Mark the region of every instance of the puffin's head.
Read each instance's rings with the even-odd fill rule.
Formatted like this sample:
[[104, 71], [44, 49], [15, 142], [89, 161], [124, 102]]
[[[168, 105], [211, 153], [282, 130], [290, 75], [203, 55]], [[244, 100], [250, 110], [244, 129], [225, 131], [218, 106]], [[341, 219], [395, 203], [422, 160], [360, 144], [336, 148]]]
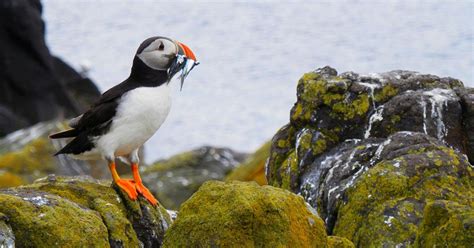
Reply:
[[168, 73], [168, 81], [172, 79], [174, 75], [181, 71], [181, 87], [183, 86], [184, 80], [192, 69], [199, 64], [195, 55], [189, 47], [182, 43], [165, 37], [150, 37], [141, 43], [135, 55], [148, 67], [154, 70], [165, 71]]

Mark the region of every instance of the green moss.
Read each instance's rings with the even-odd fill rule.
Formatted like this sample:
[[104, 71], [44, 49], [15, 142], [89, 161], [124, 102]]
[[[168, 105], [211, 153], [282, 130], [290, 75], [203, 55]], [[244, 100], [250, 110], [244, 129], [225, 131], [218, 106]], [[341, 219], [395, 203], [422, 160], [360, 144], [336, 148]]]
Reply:
[[313, 72], [308, 72], [310, 73], [305, 73], [300, 80], [304, 82], [304, 81], [315, 80], [319, 79], [320, 77], [321, 76], [317, 73]]
[[[126, 247], [134, 247], [140, 245], [132, 224], [142, 222], [145, 214], [152, 221], [158, 225], [162, 222], [171, 223], [169, 216], [164, 208], [160, 206], [156, 209], [152, 207], [141, 197], [136, 201], [132, 201], [119, 190], [115, 190], [111, 187], [109, 182], [103, 184], [91, 179], [88, 180], [84, 179], [80, 180], [76, 178], [60, 177], [48, 177], [30, 185], [24, 186], [13, 190], [21, 192], [31, 192], [32, 195], [38, 195], [38, 192], [46, 192], [54, 198], [69, 202], [81, 209], [94, 213], [99, 219], [102, 225], [106, 227], [104, 232], [110, 244], [120, 244]], [[59, 211], [55, 205], [51, 205], [51, 213]], [[25, 225], [25, 219], [18, 219], [20, 226]], [[58, 216], [56, 217], [65, 219], [57, 221], [67, 221], [67, 217]], [[143, 211], [143, 206], [147, 206], [146, 214]], [[58, 231], [53, 231], [53, 235], [59, 234]], [[22, 209], [21, 211], [31, 211], [28, 209]], [[10, 217], [11, 212], [5, 213]], [[154, 230], [158, 235], [158, 230]]]
[[93, 209], [99, 212], [105, 225], [106, 225], [108, 230], [109, 240], [114, 243], [118, 243], [126, 247], [138, 247], [140, 243], [135, 232], [131, 223], [126, 217], [122, 211], [119, 206], [109, 203], [102, 199], [98, 198], [93, 201], [92, 208]]
[[295, 181], [298, 175], [298, 162], [297, 155], [295, 150], [293, 150], [288, 156], [286, 160], [282, 165], [280, 169], [280, 173], [281, 183], [280, 187], [284, 189], [290, 190], [294, 185]]
[[303, 115], [303, 113], [304, 109], [302, 104], [300, 103], [296, 103], [292, 110], [291, 120], [293, 121], [297, 121], [300, 120], [305, 121], [305, 120], [309, 121], [309, 118], [306, 118], [306, 115]]
[[364, 116], [367, 112], [369, 110], [370, 104], [369, 98], [367, 94], [359, 94], [356, 99], [351, 102], [339, 101], [332, 105], [332, 109], [333, 111], [331, 114], [335, 117], [344, 120], [350, 120], [357, 116]]
[[[276, 166], [271, 166], [268, 175], [267, 174], [268, 183], [272, 185], [277, 187], [281, 186], [280, 173], [282, 169], [283, 163], [287, 160], [289, 153], [293, 151], [292, 145], [294, 146], [296, 134], [295, 133], [295, 127], [291, 125], [286, 125], [279, 130], [275, 136], [278, 137], [278, 143], [281, 143], [281, 141], [285, 141], [288, 145], [284, 147], [276, 147], [278, 149], [271, 149], [274, 151], [270, 153], [270, 160], [269, 158], [270, 163], [274, 164]], [[273, 148], [275, 148], [275, 145], [273, 142]]]
[[56, 196], [46, 194], [42, 196], [30, 196], [27, 191], [20, 191], [14, 195], [0, 194], [0, 212], [4, 213], [9, 218], [8, 222], [14, 233], [17, 247], [108, 247], [109, 245], [107, 230], [100, 217], [96, 212], [82, 208], [74, 203]]
[[166, 234], [163, 247], [294, 247], [327, 247], [327, 238], [322, 220], [311, 212], [302, 198], [287, 191], [269, 186], [260, 186], [255, 183], [232, 182], [234, 183], [206, 182], [194, 196], [182, 205], [177, 219]]
[[302, 83], [303, 87], [303, 91], [301, 95], [301, 100], [311, 103], [320, 100], [321, 96], [327, 92], [326, 86], [327, 82], [324, 80], [304, 80]]
[[396, 88], [391, 84], [387, 84], [379, 91], [374, 94], [374, 98], [376, 102], [385, 102], [391, 98], [392, 97], [398, 94], [398, 89]]
[[248, 158], [245, 162], [238, 166], [226, 177], [226, 181], [234, 180], [243, 181], [254, 181], [261, 185], [266, 185], [267, 183], [265, 172], [265, 164], [269, 156], [270, 152], [271, 142], [267, 142]]
[[471, 207], [459, 204], [455, 202], [451, 201], [438, 200], [427, 204], [424, 210], [424, 217], [415, 245], [417, 247], [433, 247], [437, 246], [446, 247], [470, 247], [474, 242], [474, 209]]
[[328, 248], [355, 248], [354, 244], [349, 240], [345, 238], [336, 236], [328, 236]]
[[366, 146], [364, 145], [360, 145], [355, 148], [355, 149], [360, 150], [365, 150], [366, 148]]
[[398, 115], [392, 115], [390, 118], [390, 122], [393, 124], [397, 124], [401, 119], [402, 118]]
[[[347, 190], [346, 194], [348, 198], [347, 203], [341, 206], [338, 213], [338, 218], [333, 233], [338, 236], [345, 237], [363, 247], [395, 246], [399, 244], [409, 245], [414, 243], [415, 239], [425, 236], [420, 229], [420, 221], [426, 222], [430, 216], [423, 212], [423, 206], [436, 199], [449, 199], [460, 204], [469, 204], [474, 198], [471, 184], [473, 176], [471, 167], [466, 162], [461, 163], [460, 155], [449, 148], [432, 146], [412, 151], [407, 154], [389, 161], [383, 161], [377, 164], [361, 177], [357, 184]], [[456, 233], [460, 232], [455, 224], [451, 232]]]
[[314, 155], [319, 155], [326, 151], [327, 147], [327, 143], [325, 139], [318, 139], [317, 141], [312, 144], [312, 150]]

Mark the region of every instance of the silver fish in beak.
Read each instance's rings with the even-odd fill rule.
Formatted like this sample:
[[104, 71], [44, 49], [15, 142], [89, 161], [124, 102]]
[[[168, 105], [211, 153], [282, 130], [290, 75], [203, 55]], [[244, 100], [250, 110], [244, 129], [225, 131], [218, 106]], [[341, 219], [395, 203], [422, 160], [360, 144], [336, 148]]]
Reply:
[[199, 64], [194, 54], [190, 48], [182, 43], [177, 41], [175, 41], [178, 47], [179, 51], [168, 70], [169, 80], [171, 80], [175, 74], [181, 71], [179, 77], [181, 81], [180, 90], [182, 90], [183, 85], [186, 78], [194, 67]]

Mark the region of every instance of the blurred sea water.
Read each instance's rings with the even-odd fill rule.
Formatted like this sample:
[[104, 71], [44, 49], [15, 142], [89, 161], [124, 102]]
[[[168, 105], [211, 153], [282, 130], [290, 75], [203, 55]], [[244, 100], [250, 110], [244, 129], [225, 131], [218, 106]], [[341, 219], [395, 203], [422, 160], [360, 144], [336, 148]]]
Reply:
[[400, 69], [405, 69], [461, 79], [468, 86], [474, 86], [473, 72], [474, 68], [473, 36], [474, 32], [474, 1], [384, 1], [284, 2], [273, 1], [257, 2], [171, 2], [136, 0], [119, 1], [69, 0], [43, 0], [48, 44], [53, 54], [57, 54], [78, 69], [85, 63], [91, 66], [90, 75], [103, 92], [128, 77], [134, 52], [141, 41], [150, 36], [161, 35], [176, 39], [191, 47], [201, 62], [186, 80], [183, 91], [179, 92], [178, 82], [174, 82], [173, 106], [167, 120], [162, 127], [146, 145], [146, 158], [148, 162], [203, 145], [225, 146], [241, 151], [250, 152], [269, 139], [283, 125], [289, 121], [289, 111], [296, 99], [296, 83], [303, 73], [328, 65], [336, 68], [338, 72], [353, 71], [364, 74]]

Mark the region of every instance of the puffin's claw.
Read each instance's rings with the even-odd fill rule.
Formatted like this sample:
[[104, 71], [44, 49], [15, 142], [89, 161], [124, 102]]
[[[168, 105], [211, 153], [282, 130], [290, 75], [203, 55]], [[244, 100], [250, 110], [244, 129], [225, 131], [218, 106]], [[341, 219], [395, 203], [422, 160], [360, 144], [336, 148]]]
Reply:
[[136, 200], [138, 196], [138, 192], [137, 192], [134, 180], [124, 179], [117, 179], [119, 180], [115, 180], [115, 184], [125, 192], [131, 200]]
[[135, 184], [136, 190], [136, 191], [148, 200], [148, 202], [154, 206], [157, 206], [158, 202], [156, 198], [153, 195], [143, 184], [143, 183], [140, 182]]

